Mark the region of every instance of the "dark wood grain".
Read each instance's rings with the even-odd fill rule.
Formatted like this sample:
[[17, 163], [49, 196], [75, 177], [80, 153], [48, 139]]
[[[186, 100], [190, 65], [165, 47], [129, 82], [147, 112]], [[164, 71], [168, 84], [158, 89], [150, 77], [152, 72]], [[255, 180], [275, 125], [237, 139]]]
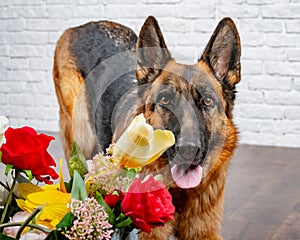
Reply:
[[225, 199], [225, 206], [224, 219], [222, 229], [224, 239], [229, 240], [264, 240], [268, 239], [275, 240], [300, 240], [300, 182], [299, 178], [300, 174], [300, 149], [251, 146], [240, 146], [237, 150], [232, 161], [227, 180]]

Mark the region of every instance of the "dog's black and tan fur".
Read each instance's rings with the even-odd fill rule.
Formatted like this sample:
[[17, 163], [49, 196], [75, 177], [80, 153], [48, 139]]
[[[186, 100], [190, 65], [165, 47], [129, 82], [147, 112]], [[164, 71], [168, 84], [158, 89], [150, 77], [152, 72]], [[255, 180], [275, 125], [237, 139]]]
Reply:
[[[235, 96], [235, 86], [240, 80], [240, 42], [237, 30], [232, 20], [226, 17], [219, 23], [199, 61], [193, 65], [178, 64], [170, 55], [155, 17], [149, 17], [144, 24], [138, 37], [127, 27], [107, 21], [94, 22], [67, 30], [59, 40], [56, 48], [53, 75], [60, 108], [60, 123], [65, 152], [68, 160], [73, 139], [78, 143], [89, 158], [95, 150], [105, 149], [112, 140], [116, 141], [133, 118], [143, 112], [147, 122], [156, 128], [170, 129], [174, 134], [177, 142], [158, 160], [144, 168], [145, 172], [162, 172], [166, 179], [172, 180], [170, 168], [176, 164], [187, 174], [201, 164], [203, 170], [203, 178], [198, 186], [187, 189], [180, 188], [173, 182], [169, 187], [176, 210], [175, 221], [168, 222], [164, 227], [155, 228], [150, 235], [142, 233], [138, 239], [166, 240], [172, 235], [181, 240], [220, 239], [220, 222], [222, 218], [224, 189], [228, 165], [237, 141], [237, 131], [232, 121], [232, 112]], [[125, 51], [131, 51], [130, 60], [125, 64], [133, 64], [135, 73], [129, 71], [117, 77], [105, 90], [96, 104], [92, 102], [91, 93], [97, 88], [93, 85], [102, 80], [101, 74], [109, 68], [113, 71], [119, 65], [105, 64], [93, 76], [98, 76], [97, 80], [87, 83], [88, 75], [103, 62]], [[129, 91], [135, 87], [138, 91]]]

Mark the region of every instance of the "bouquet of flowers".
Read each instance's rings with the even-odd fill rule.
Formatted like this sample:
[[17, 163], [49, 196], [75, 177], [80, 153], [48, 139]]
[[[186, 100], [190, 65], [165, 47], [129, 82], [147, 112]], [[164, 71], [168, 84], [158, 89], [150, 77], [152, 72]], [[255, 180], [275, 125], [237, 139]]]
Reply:
[[[14, 129], [8, 127], [8, 120], [0, 115], [0, 161], [7, 166], [5, 172], [6, 178], [5, 182], [0, 181], [0, 211], [1, 215], [0, 224], [0, 239], [107, 239], [127, 239], [128, 235], [133, 229], [150, 233], [152, 228], [162, 226], [168, 221], [174, 218], [175, 209], [172, 203], [172, 198], [163, 182], [162, 176], [156, 176], [148, 175], [142, 180], [139, 173], [144, 166], [156, 160], [165, 151], [174, 144], [174, 137], [171, 131], [163, 130], [154, 130], [146, 121], [143, 115], [139, 115], [133, 121], [117, 142], [109, 147], [106, 152], [97, 154], [88, 166], [80, 148], [74, 143], [69, 163], [70, 182], [64, 182], [62, 167], [62, 160], [60, 160], [60, 171], [58, 175], [52, 167], [57, 164], [47, 150], [50, 143], [55, 138], [42, 134], [38, 134], [33, 128], [25, 127]], [[60, 182], [54, 186], [52, 182], [58, 178]]]

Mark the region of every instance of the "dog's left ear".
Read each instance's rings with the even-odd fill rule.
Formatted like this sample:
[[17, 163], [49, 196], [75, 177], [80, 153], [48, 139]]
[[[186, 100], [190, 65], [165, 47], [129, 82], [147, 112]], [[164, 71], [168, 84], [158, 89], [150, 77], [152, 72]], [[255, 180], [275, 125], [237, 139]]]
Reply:
[[137, 60], [136, 77], [140, 84], [142, 83], [151, 82], [158, 76], [163, 68], [170, 59], [171, 57], [166, 45], [162, 34], [157, 21], [153, 16], [149, 16], [146, 20], [141, 30], [137, 43]]
[[240, 40], [238, 32], [236, 27], [233, 21], [229, 18], [225, 18], [221, 20], [214, 32], [200, 60], [206, 62], [212, 69], [217, 78], [221, 81], [225, 81], [224, 80], [232, 86], [233, 86], [240, 81], [240, 59], [241, 53]]

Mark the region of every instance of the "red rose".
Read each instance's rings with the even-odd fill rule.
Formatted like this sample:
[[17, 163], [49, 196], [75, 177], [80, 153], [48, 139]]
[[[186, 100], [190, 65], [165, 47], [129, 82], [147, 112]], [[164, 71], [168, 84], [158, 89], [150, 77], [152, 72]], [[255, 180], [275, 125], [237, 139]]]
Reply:
[[48, 136], [44, 134], [39, 134], [33, 129], [29, 127], [23, 127], [15, 129], [9, 127], [5, 133], [6, 143], [1, 146], [0, 150], [2, 153], [2, 162], [5, 164], [10, 164], [19, 169], [24, 170], [31, 170], [32, 173], [39, 181], [43, 181], [47, 183], [52, 183], [49, 178], [56, 179], [60, 176], [49, 166], [56, 166], [55, 162], [51, 155], [46, 151], [51, 141], [55, 139], [54, 137]]
[[120, 192], [115, 191], [115, 192], [105, 195], [105, 198], [104, 199], [107, 204], [112, 208], [116, 208], [115, 207], [120, 200], [121, 202], [121, 200], [124, 196], [122, 192], [118, 193]]
[[145, 182], [141, 182], [142, 179], [136, 178], [129, 188], [128, 192], [125, 196], [122, 202], [122, 211], [125, 216], [130, 216], [133, 222], [134, 226], [150, 234], [152, 228], [159, 226], [163, 226], [166, 222], [174, 218], [175, 207], [172, 203], [172, 196], [161, 181], [155, 180], [153, 176], [150, 176]]

